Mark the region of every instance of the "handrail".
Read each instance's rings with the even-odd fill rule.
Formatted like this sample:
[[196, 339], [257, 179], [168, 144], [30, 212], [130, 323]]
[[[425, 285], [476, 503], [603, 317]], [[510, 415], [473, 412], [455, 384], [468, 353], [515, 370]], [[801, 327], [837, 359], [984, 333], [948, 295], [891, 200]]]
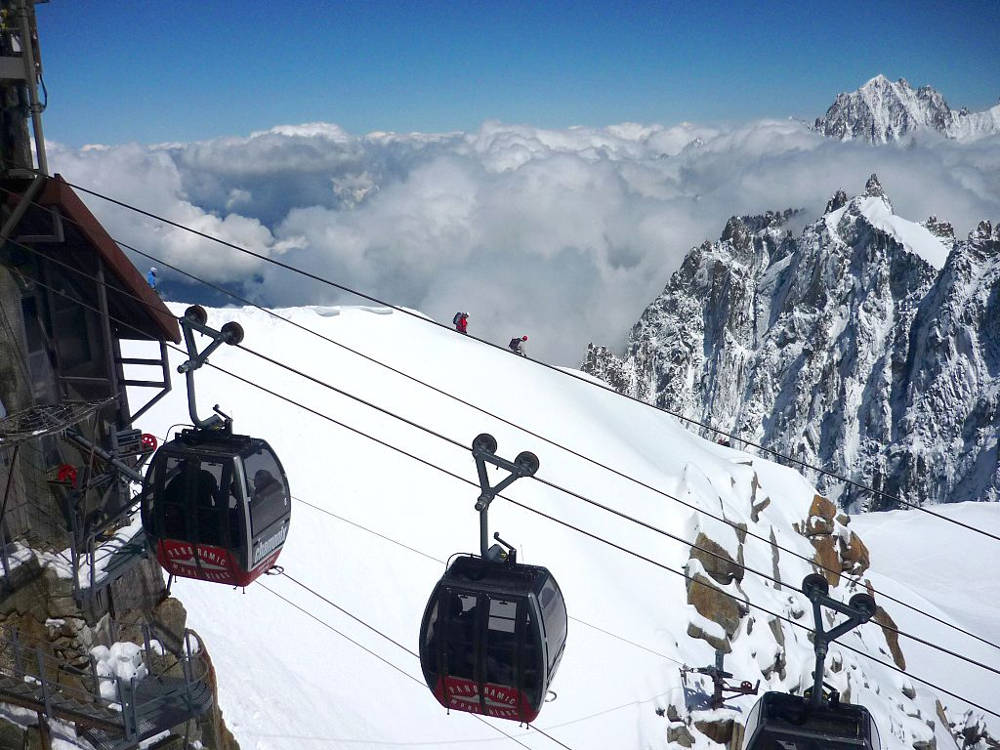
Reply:
[[[158, 669], [152, 657], [147, 635], [143, 662], [149, 675], [141, 681], [154, 680], [165, 686], [164, 690], [143, 699], [137, 699], [139, 681], [135, 675], [126, 680], [114, 675], [98, 675], [92, 656], [90, 672], [67, 665], [43, 648], [24, 646], [15, 628], [4, 628], [0, 640], [0, 676], [11, 678], [27, 687], [19, 689], [0, 686], [0, 702], [13, 702], [35, 708], [48, 716], [93, 726], [120, 734], [123, 739], [134, 742], [139, 736], [140, 716], [148, 717], [155, 706], [166, 704], [179, 698], [183, 707], [191, 716], [200, 715], [205, 707], [201, 701], [196, 704], [194, 690], [200, 686], [210, 688], [210, 665], [200, 636], [193, 630], [185, 629], [181, 638], [182, 653], [174, 655], [176, 660]], [[114, 683], [115, 702], [102, 696], [101, 684]], [[182, 678], [171, 685], [168, 673], [180, 664]], [[79, 679], [80, 685], [68, 684], [60, 679], [60, 675], [70, 675]], [[160, 732], [170, 726], [156, 728]]]

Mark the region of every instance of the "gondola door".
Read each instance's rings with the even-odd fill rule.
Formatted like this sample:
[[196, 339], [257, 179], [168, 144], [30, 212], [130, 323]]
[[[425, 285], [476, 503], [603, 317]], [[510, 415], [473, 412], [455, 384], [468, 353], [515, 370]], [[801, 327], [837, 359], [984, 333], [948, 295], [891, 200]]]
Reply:
[[147, 513], [158, 560], [165, 570], [173, 575], [240, 586], [241, 572], [247, 558], [245, 512], [240, 490], [241, 478], [236, 476], [232, 460], [187, 454], [183, 455], [167, 455], [155, 468], [153, 501]]
[[249, 530], [248, 563], [242, 585], [248, 584], [275, 564], [286, 539], [290, 520], [290, 495], [286, 476], [278, 458], [264, 440], [254, 440], [250, 450], [242, 454], [242, 467], [248, 500], [246, 518]]
[[544, 663], [537, 663], [542, 647], [539, 630], [533, 624], [539, 622], [528, 597], [491, 594], [441, 587], [436, 601], [429, 611], [426, 649], [431, 650], [430, 663], [435, 665], [434, 695], [447, 708], [529, 723], [536, 717], [541, 706]]

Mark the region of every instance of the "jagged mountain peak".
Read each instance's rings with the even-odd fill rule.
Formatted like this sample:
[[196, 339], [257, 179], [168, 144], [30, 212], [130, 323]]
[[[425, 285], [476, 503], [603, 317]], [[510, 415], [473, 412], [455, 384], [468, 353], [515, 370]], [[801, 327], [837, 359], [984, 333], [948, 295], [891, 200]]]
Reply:
[[969, 242], [987, 242], [989, 241], [1000, 242], [1000, 222], [994, 227], [989, 220], [983, 220], [978, 225], [976, 229], [970, 232], [969, 237]]
[[922, 130], [934, 131], [948, 138], [972, 139], [1000, 132], [1000, 106], [981, 112], [970, 112], [964, 108], [956, 112], [951, 109], [942, 94], [930, 85], [924, 85], [915, 90], [906, 79], [901, 77], [895, 83], [883, 74], [877, 74], [854, 92], [839, 94], [824, 116], [815, 120], [814, 129], [828, 136], [844, 140], [859, 140], [871, 143], [887, 143]]
[[828, 214], [841, 208], [847, 203], [847, 196], [845, 190], [841, 189], [838, 189], [827, 203], [823, 214]]
[[935, 236], [945, 240], [952, 241], [955, 239], [954, 227], [951, 223], [944, 221], [939, 221], [936, 215], [931, 215], [922, 225]]
[[[583, 368], [623, 392], [857, 480], [881, 490], [919, 503], [1000, 499], [1000, 467], [995, 426], [1000, 414], [1000, 225], [983, 220], [965, 241], [956, 239], [952, 225], [933, 216], [920, 223], [893, 214], [878, 177], [872, 174], [863, 193], [850, 197], [839, 189], [829, 201], [825, 215], [806, 225], [798, 238], [734, 216], [720, 240], [692, 250], [662, 292], [644, 312], [627, 339], [622, 357], [600, 346], [590, 349]], [[879, 507], [883, 500], [817, 476], [818, 484], [847, 507]], [[740, 243], [726, 240], [747, 235]]]
[[870, 196], [874, 196], [885, 197], [885, 194], [881, 184], [876, 174], [872, 172], [865, 185], [865, 195]]

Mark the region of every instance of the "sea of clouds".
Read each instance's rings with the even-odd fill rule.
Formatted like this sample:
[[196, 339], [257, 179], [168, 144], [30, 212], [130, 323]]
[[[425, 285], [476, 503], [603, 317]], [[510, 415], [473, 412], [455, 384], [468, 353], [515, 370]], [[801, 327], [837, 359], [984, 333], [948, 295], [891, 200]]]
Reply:
[[[817, 218], [836, 188], [860, 193], [869, 174], [876, 171], [899, 216], [918, 221], [933, 215], [951, 222], [962, 237], [982, 219], [1000, 220], [1000, 135], [963, 144], [926, 133], [902, 143], [879, 146], [832, 141], [791, 120], [766, 120], [731, 126], [637, 125], [549, 130], [487, 122], [476, 132], [353, 135], [330, 123], [282, 126], [249, 135], [178, 144], [69, 147], [49, 144], [49, 163], [68, 180], [393, 303], [417, 309], [447, 323], [457, 309], [470, 312], [469, 333], [504, 343], [514, 335], [529, 334], [528, 353], [558, 364], [577, 365], [590, 341], [619, 348], [626, 333], [693, 245], [719, 236], [729, 216], [796, 207]], [[115, 238], [219, 284], [238, 286], [259, 303], [275, 306], [363, 302], [330, 287], [84, 194], [83, 198]], [[167, 289], [181, 277], [162, 269]], [[197, 302], [193, 286], [182, 293]], [[151, 262], [135, 257], [142, 270]]]

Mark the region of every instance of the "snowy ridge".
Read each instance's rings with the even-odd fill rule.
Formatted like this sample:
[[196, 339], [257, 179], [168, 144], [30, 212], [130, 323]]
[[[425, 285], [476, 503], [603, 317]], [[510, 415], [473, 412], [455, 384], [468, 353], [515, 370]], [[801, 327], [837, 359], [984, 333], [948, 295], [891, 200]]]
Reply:
[[[624, 392], [842, 475], [915, 504], [1000, 499], [1000, 467], [995, 426], [1000, 415], [1000, 329], [1000, 228], [983, 221], [963, 242], [955, 239], [951, 226], [933, 217], [920, 225], [896, 216], [874, 174], [863, 193], [849, 200], [841, 190], [829, 202], [824, 216], [807, 225], [797, 238], [786, 228], [790, 213], [731, 218], [720, 239], [692, 249], [661, 294], [647, 308], [629, 335], [622, 357], [600, 346], [589, 349], [584, 369]], [[881, 508], [882, 500], [826, 477], [814, 476], [820, 487], [847, 508]]]
[[935, 269], [940, 270], [945, 264], [950, 249], [924, 226], [895, 215], [887, 199], [883, 196], [859, 196], [849, 204], [824, 216], [827, 228], [833, 238], [839, 240], [837, 227], [847, 213], [863, 216], [873, 228], [881, 231], [895, 239], [906, 250], [917, 255]]
[[[537, 724], [573, 748], [668, 748], [668, 734], [686, 729], [699, 749], [719, 748], [696, 727], [741, 717], [755, 699], [733, 700], [737, 712], [699, 712], [686, 705], [679, 666], [712, 664], [715, 648], [690, 633], [701, 628], [728, 643], [727, 669], [766, 688], [800, 691], [809, 681], [813, 655], [806, 631], [746, 605], [759, 605], [808, 626], [805, 598], [749, 572], [719, 585], [740, 599], [732, 619], [709, 617], [692, 606], [686, 579], [632, 558], [498, 499], [491, 509], [491, 527], [518, 547], [520, 560], [548, 566], [561, 583], [571, 618], [567, 650], [554, 686], [560, 697], [545, 707]], [[802, 534], [816, 501], [810, 483], [793, 471], [698, 438], [661, 413], [399, 313], [350, 308], [298, 308], [281, 314], [571, 447], [809, 558], [815, 546]], [[510, 741], [465, 714], [446, 715], [429, 692], [265, 590], [272, 589], [422, 682], [416, 660], [280, 577], [269, 577], [242, 594], [213, 584], [178, 579], [173, 586], [212, 651], [226, 721], [244, 748], [354, 747], [359, 743], [422, 742], [441, 746], [464, 739], [511, 747]], [[440, 559], [477, 546], [475, 467], [468, 453], [255, 358], [240, 349], [224, 346], [211, 361], [469, 479], [470, 486], [205, 367], [198, 373], [201, 404], [218, 403], [235, 418], [236, 431], [265, 436], [284, 461], [294, 495]], [[530, 436], [453, 402], [252, 309], [209, 310], [210, 326], [236, 319], [246, 329], [246, 344], [468, 445], [483, 430], [496, 435], [501, 456], [532, 449], [541, 459], [540, 476], [610, 505], [687, 540], [702, 534], [735, 559], [796, 586], [812, 566], [734, 528], [636, 486]], [[281, 562], [288, 572], [411, 649], [415, 647], [422, 607], [443, 566], [298, 502]], [[952, 742], [950, 731], [938, 717], [936, 693], [839, 646], [832, 647], [827, 680], [873, 711], [887, 749], [904, 750], [919, 742]], [[693, 576], [707, 573], [691, 548], [608, 515], [538, 483], [520, 479], [505, 494]], [[994, 682], [955, 662], [947, 672], [930, 671], [917, 658], [907, 667], [979, 702], [991, 703]], [[187, 412], [183, 387], [177, 387], [144, 418], [141, 428], [161, 436]], [[881, 628], [871, 623], [845, 638], [845, 643], [891, 663], [891, 649]], [[533, 749], [552, 745], [538, 734], [505, 723], [502, 728]], [[601, 633], [581, 620], [657, 651], [664, 659]], [[977, 658], [990, 659], [983, 644], [961, 642], [956, 647]], [[856, 590], [844, 574], [832, 594], [845, 601]], [[959, 722], [965, 708], [949, 698], [947, 716]], [[905, 616], [889, 602], [879, 602], [899, 624]], [[146, 345], [132, 342], [124, 356], [140, 356]], [[872, 571], [878, 571], [878, 550], [873, 550]], [[918, 598], [900, 583], [901, 596]], [[690, 676], [685, 689], [698, 692]]]
[[964, 109], [953, 112], [941, 94], [928, 85], [914, 90], [904, 78], [893, 82], [880, 73], [854, 92], [839, 94], [824, 116], [815, 120], [814, 128], [825, 135], [842, 140], [861, 140], [873, 143], [884, 143], [897, 140], [906, 135], [923, 130], [935, 131], [949, 138], [964, 140], [972, 140], [1000, 132], [1000, 104], [983, 112], [971, 113]]

